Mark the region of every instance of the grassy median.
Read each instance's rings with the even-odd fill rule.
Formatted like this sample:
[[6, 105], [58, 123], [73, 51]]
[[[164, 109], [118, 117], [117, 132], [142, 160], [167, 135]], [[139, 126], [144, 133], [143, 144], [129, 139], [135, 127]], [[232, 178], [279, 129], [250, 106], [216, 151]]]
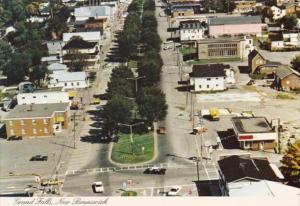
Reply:
[[133, 137], [133, 144], [131, 144], [130, 138], [130, 134], [122, 134], [124, 133], [119, 134], [119, 141], [113, 145], [112, 153], [111, 157], [113, 161], [120, 163], [129, 164], [136, 163], [140, 163], [148, 161], [152, 159], [154, 154], [154, 139], [153, 134], [154, 133], [151, 132], [144, 134], [134, 134]]

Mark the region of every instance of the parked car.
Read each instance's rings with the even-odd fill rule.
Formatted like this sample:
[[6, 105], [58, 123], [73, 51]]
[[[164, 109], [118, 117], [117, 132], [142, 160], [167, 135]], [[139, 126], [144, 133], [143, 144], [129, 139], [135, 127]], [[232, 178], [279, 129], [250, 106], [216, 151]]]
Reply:
[[93, 105], [99, 105], [101, 101], [99, 98], [94, 98], [92, 99], [90, 104]]
[[7, 141], [22, 140], [22, 136], [11, 136], [7, 138]]
[[167, 129], [164, 127], [159, 127], [159, 129], [157, 129], [157, 133], [160, 134], [166, 134], [167, 133]]
[[95, 181], [92, 185], [93, 192], [96, 193], [103, 193], [104, 191], [104, 187], [102, 182], [100, 181], [96, 182]]
[[58, 185], [63, 183], [63, 181], [60, 181], [56, 179], [46, 179], [41, 181], [41, 186], [45, 186]]
[[179, 192], [182, 188], [181, 186], [174, 186], [168, 191], [167, 196], [177, 196]]
[[47, 161], [48, 160], [48, 156], [36, 155], [34, 156], [32, 156], [30, 160], [31, 161]]
[[164, 175], [166, 171], [166, 170], [165, 168], [155, 167], [150, 167], [152, 168], [147, 168], [144, 172], [144, 174], [153, 174]]

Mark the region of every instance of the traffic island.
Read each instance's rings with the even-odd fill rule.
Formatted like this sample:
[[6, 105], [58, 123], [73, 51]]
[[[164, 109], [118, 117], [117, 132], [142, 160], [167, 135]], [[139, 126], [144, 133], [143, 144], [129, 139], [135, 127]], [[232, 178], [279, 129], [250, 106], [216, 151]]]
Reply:
[[133, 142], [131, 141], [130, 134], [125, 134], [123, 133], [119, 134], [119, 141], [113, 145], [112, 151], [111, 158], [114, 162], [124, 164], [128, 164], [141, 163], [146, 162], [152, 159], [154, 155], [154, 140], [153, 132], [138, 135], [137, 134], [133, 136]]
[[121, 196], [137, 196], [137, 192], [133, 191], [126, 191], [122, 193]]

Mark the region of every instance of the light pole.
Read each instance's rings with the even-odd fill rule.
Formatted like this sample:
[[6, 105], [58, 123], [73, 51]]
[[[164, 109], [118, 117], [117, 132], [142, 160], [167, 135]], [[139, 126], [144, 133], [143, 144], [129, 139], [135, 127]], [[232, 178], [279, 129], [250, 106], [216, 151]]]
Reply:
[[201, 158], [200, 157], [196, 157], [194, 156], [187, 159], [192, 160], [196, 162], [197, 170], [197, 177], [198, 183], [200, 181], [199, 168], [199, 163], [201, 160]]
[[135, 88], [136, 96], [138, 91], [138, 86], [137, 81], [140, 79], [145, 78], [145, 76], [143, 76], [139, 77], [127, 78], [125, 79], [129, 80], [134, 80], [135, 82]]
[[137, 122], [139, 123], [131, 124], [118, 123], [119, 126], [126, 126], [130, 128], [130, 138], [131, 146], [132, 154], [134, 154], [133, 147], [133, 135], [132, 128], [135, 126], [140, 125], [145, 123], [143, 122]]
[[73, 115], [73, 124], [74, 122], [73, 129], [73, 133], [74, 145], [74, 149], [76, 149], [76, 112], [74, 112]]

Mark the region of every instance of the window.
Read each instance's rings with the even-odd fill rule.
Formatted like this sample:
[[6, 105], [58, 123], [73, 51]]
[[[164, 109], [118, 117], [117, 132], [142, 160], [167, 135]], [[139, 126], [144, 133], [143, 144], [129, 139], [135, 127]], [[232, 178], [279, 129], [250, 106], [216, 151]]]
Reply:
[[49, 124], [49, 119], [44, 119], [44, 124]]
[[207, 88], [209, 88], [209, 85], [207, 85]]
[[34, 119], [32, 119], [32, 125], [36, 125], [36, 120]]
[[34, 127], [33, 130], [33, 134], [37, 134], [37, 131]]
[[36, 97], [37, 96], [33, 96], [34, 100]]
[[46, 133], [48, 133], [48, 128], [44, 128], [44, 133], [48, 134]]
[[212, 78], [207, 78], [208, 81], [212, 80], [210, 79]]
[[22, 135], [25, 135], [26, 133], [25, 129], [22, 129], [21, 131]]
[[20, 120], [20, 124], [23, 125], [24, 125], [24, 120]]
[[67, 86], [67, 83], [64, 83], [65, 86]]
[[77, 82], [77, 86], [81, 85], [80, 84], [80, 82]]
[[218, 80], [218, 77], [216, 77], [216, 80]]
[[72, 81], [71, 86], [74, 86], [74, 83]]
[[25, 97], [22, 97], [22, 99], [25, 99]]
[[200, 88], [203, 86], [199, 85], [199, 89]]
[[47, 95], [44, 95], [44, 98], [47, 98]]
[[15, 129], [11, 129], [10, 131], [10, 135], [15, 135], [14, 130]]
[[216, 88], [217, 87], [220, 85], [216, 84]]
[[9, 121], [9, 125], [12, 126], [13, 126], [13, 121]]

